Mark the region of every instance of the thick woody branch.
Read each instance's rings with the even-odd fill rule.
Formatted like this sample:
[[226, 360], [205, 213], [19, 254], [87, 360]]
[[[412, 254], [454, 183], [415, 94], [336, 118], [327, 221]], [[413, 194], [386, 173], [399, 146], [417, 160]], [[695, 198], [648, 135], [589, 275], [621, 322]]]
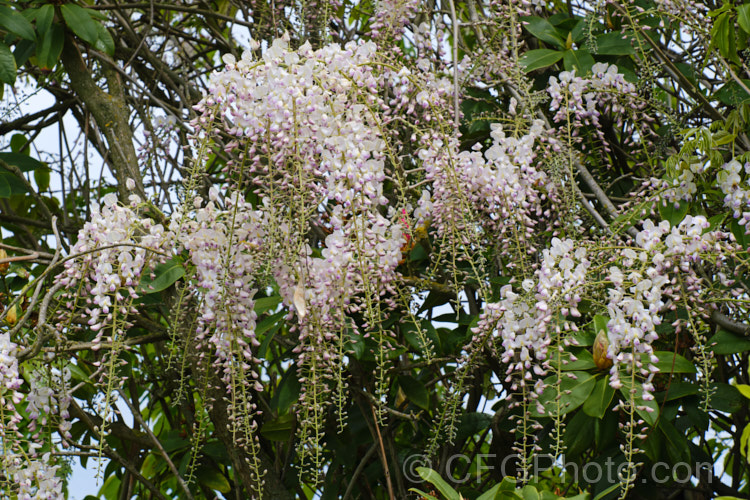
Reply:
[[[71, 87], [83, 102], [94, 118], [98, 127], [106, 138], [111, 153], [110, 160], [113, 173], [117, 179], [120, 198], [125, 201], [131, 193], [146, 198], [133, 141], [133, 136], [129, 121], [129, 114], [124, 95], [115, 71], [103, 64], [104, 72], [107, 79], [109, 93], [102, 90], [93, 79], [73, 38], [68, 38], [62, 52], [62, 62], [70, 79]], [[135, 189], [131, 191], [127, 188], [126, 181], [129, 177], [135, 182]]]

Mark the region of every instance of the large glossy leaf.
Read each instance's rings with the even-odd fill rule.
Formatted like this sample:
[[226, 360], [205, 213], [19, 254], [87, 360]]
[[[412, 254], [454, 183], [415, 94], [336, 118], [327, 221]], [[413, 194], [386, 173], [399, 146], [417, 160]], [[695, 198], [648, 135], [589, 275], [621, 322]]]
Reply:
[[564, 53], [564, 66], [566, 71], [576, 70], [576, 74], [582, 76], [588, 74], [595, 63], [594, 59], [588, 51], [584, 49], [580, 49], [578, 50], [566, 50]]
[[30, 22], [19, 12], [6, 6], [0, 6], [0, 27], [9, 32], [21, 38], [32, 41], [36, 39], [34, 29]]
[[61, 11], [66, 24], [70, 30], [83, 40], [93, 45], [97, 42], [99, 32], [96, 26], [96, 22], [90, 16], [86, 9], [74, 4], [65, 4], [61, 6]]
[[588, 398], [584, 403], [583, 407], [583, 411], [588, 415], [599, 419], [603, 417], [613, 399], [615, 390], [609, 385], [609, 375], [606, 375], [598, 380], [595, 387]]
[[111, 35], [103, 24], [97, 22], [95, 24], [98, 34], [97, 40], [94, 45], [96, 49], [101, 51], [111, 56], [114, 56], [115, 46], [114, 41]]
[[689, 203], [682, 200], [676, 208], [675, 204], [670, 202], [663, 202], [658, 204], [659, 208], [659, 212], [663, 220], [669, 221], [672, 227], [677, 227], [687, 214], [690, 207]]
[[164, 263], [157, 265], [154, 269], [155, 278], [152, 280], [146, 277], [142, 280], [141, 289], [147, 294], [160, 292], [168, 288], [178, 280], [184, 276], [185, 272], [184, 265], [181, 259], [174, 258]]
[[596, 39], [597, 54], [604, 55], [631, 55], [635, 53], [629, 37], [619, 32], [614, 32], [601, 35], [599, 35]]
[[9, 198], [11, 195], [11, 189], [6, 180], [5, 181], [5, 176], [0, 176], [0, 198]]
[[565, 41], [552, 24], [547, 20], [543, 18], [535, 16], [531, 16], [527, 17], [522, 17], [523, 28], [540, 40], [555, 46], [561, 49], [565, 49]]
[[426, 481], [430, 483], [448, 500], [459, 500], [460, 496], [458, 492], [449, 485], [441, 478], [439, 473], [431, 469], [420, 467], [417, 470], [418, 474]]
[[563, 58], [563, 52], [557, 50], [545, 49], [527, 51], [520, 59], [520, 64], [524, 67], [526, 72], [530, 72], [534, 70], [550, 66], [556, 63]]
[[225, 475], [215, 468], [209, 468], [205, 467], [199, 469], [196, 473], [198, 483], [211, 489], [223, 493], [227, 493], [231, 491], [231, 486]]
[[8, 46], [1, 42], [0, 43], [0, 84], [5, 83], [12, 85], [15, 83], [17, 70], [15, 58]]
[[422, 409], [429, 410], [430, 404], [430, 397], [429, 393], [422, 382], [410, 376], [399, 376], [398, 381], [399, 385], [408, 399], [410, 401]]
[[726, 355], [744, 352], [750, 350], [750, 339], [729, 332], [725, 330], [719, 330], [708, 342], [708, 346], [715, 354]]
[[59, 24], [53, 24], [37, 44], [36, 52], [37, 62], [42, 69], [52, 69], [58, 61], [64, 45], [64, 28]]
[[20, 67], [27, 62], [30, 57], [34, 54], [36, 46], [36, 42], [27, 40], [20, 40], [16, 45], [15, 49], [13, 53], [17, 68]]
[[661, 373], [697, 373], [697, 370], [693, 363], [682, 356], [669, 351], [658, 351], [654, 353], [660, 360], [655, 365]]
[[287, 441], [291, 438], [294, 427], [294, 415], [290, 413], [279, 416], [279, 417], [274, 420], [268, 421], [261, 427], [260, 432], [267, 439], [274, 441]]
[[750, 2], [742, 5], [738, 5], [736, 9], [737, 11], [737, 17], [738, 23], [744, 32], [750, 34]]
[[6, 163], [18, 167], [23, 172], [30, 172], [36, 169], [45, 167], [44, 163], [41, 162], [22, 153], [10, 153], [6, 152], [4, 153], [0, 153], [0, 159]]
[[574, 410], [582, 405], [590, 395], [596, 385], [596, 375], [581, 371], [567, 372], [562, 376], [560, 386], [560, 396], [558, 401], [558, 396], [554, 380], [550, 378], [545, 380], [546, 387], [539, 400], [544, 409], [544, 413], [540, 413], [537, 405], [532, 405], [532, 414], [539, 417], [550, 416], [556, 415], [559, 409], [560, 416], [566, 414]]
[[38, 32], [42, 35], [46, 34], [49, 30], [51, 26], [54, 16], [54, 7], [50, 4], [46, 4], [39, 8], [36, 13], [36, 24]]

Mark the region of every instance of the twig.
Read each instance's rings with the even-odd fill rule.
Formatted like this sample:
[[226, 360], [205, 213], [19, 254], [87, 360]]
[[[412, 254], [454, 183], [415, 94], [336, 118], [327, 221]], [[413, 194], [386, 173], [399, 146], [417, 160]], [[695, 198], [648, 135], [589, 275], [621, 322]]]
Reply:
[[387, 457], [385, 452], [383, 440], [380, 431], [378, 422], [378, 418], [375, 412], [374, 405], [370, 404], [370, 408], [374, 419], [374, 425], [379, 445], [386, 481], [390, 500], [394, 500], [395, 498], [391, 479], [390, 474]]
[[118, 392], [130, 410], [134, 417], [152, 440], [174, 475], [180, 486], [189, 500], [194, 500], [193, 496], [184, 480], [180, 475], [178, 470], [159, 440], [153, 433], [150, 428], [145, 422], [142, 417], [139, 409], [134, 406], [121, 388], [119, 388]]
[[349, 498], [355, 487], [356, 481], [358, 477], [364, 469], [368, 461], [375, 452], [377, 448], [377, 444], [373, 443], [364, 456], [353, 473], [343, 497], [342, 496], [342, 500], [346, 500]]

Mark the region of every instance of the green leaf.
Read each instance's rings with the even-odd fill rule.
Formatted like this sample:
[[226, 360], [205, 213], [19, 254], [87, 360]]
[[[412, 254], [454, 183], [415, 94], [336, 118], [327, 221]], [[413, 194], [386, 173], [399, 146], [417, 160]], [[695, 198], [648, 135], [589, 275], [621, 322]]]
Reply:
[[287, 441], [292, 437], [295, 417], [292, 413], [287, 413], [289, 414], [280, 415], [277, 419], [266, 422], [261, 428], [260, 433], [266, 438], [273, 441]]
[[530, 33], [540, 40], [553, 45], [561, 49], [565, 49], [565, 41], [552, 24], [547, 20], [543, 18], [535, 16], [531, 16], [527, 17], [522, 17], [521, 20], [524, 28]]
[[115, 46], [114, 41], [111, 35], [105, 26], [100, 23], [95, 23], [96, 28], [98, 33], [98, 36], [94, 46], [96, 49], [109, 55], [110, 56], [114, 56]]
[[53, 69], [60, 58], [64, 43], [64, 30], [61, 24], [53, 24], [49, 30], [43, 35], [41, 40], [37, 45], [36, 54], [37, 62], [42, 69]]
[[[658, 420], [659, 412], [659, 407], [655, 400], [646, 401], [642, 398], [643, 390], [640, 383], [636, 382], [634, 402], [636, 406], [636, 411], [649, 426], [654, 426]], [[631, 382], [626, 373], [621, 373], [621, 378], [622, 386], [619, 391], [627, 402], [631, 399]], [[648, 407], [651, 411], [644, 409]]]
[[588, 415], [600, 419], [603, 417], [609, 406], [613, 398], [615, 390], [609, 384], [609, 375], [606, 376], [598, 380], [595, 387], [583, 406], [583, 411]]
[[597, 55], [631, 55], [636, 53], [631, 43], [630, 37], [619, 32], [614, 32], [596, 36]]
[[580, 76], [588, 74], [595, 63], [595, 61], [589, 52], [583, 48], [578, 50], [567, 50], [564, 54], [564, 66], [566, 71], [576, 70], [576, 74]]
[[196, 476], [199, 483], [213, 490], [223, 493], [227, 493], [231, 491], [231, 487], [229, 482], [225, 476], [218, 470], [213, 468], [201, 468], [196, 472]]
[[548, 67], [556, 63], [563, 58], [563, 52], [549, 49], [530, 50], [522, 56], [519, 61], [527, 73], [537, 69]]
[[43, 166], [34, 170], [34, 179], [40, 193], [48, 190], [50, 185], [50, 176], [51, 170], [48, 166]]
[[733, 219], [729, 225], [730, 230], [737, 242], [743, 249], [747, 250], [750, 245], [750, 235], [745, 235], [746, 225], [740, 225], [736, 219]]
[[437, 472], [431, 469], [423, 467], [420, 467], [416, 469], [418, 473], [422, 478], [424, 480], [431, 483], [442, 494], [446, 497], [446, 500], [459, 500], [460, 496], [459, 493], [444, 481]]
[[697, 373], [697, 370], [693, 363], [682, 356], [669, 351], [658, 351], [654, 353], [660, 360], [654, 365], [659, 369], [660, 373]]
[[436, 497], [432, 495], [417, 488], [410, 488], [409, 491], [412, 492], [417, 493], [420, 497], [421, 499], [430, 500], [441, 500]]
[[282, 298], [278, 295], [274, 295], [274, 296], [259, 298], [255, 300], [254, 311], [259, 315], [265, 312], [276, 308], [281, 302]]
[[699, 391], [699, 387], [695, 384], [687, 382], [675, 381], [670, 382], [666, 388], [665, 392], [661, 393], [666, 399], [666, 401], [670, 401], [697, 394]]
[[673, 463], [690, 460], [690, 453], [687, 441], [684, 433], [679, 432], [672, 424], [664, 419], [659, 421], [658, 428], [664, 436], [668, 454]]
[[301, 389], [301, 385], [297, 376], [297, 372], [295, 368], [291, 368], [284, 374], [274, 395], [271, 402], [272, 407], [278, 411], [279, 414], [286, 414], [293, 404], [299, 400]]
[[620, 484], [619, 483], [611, 486], [606, 489], [597, 495], [594, 499], [595, 500], [602, 500], [608, 496], [610, 494], [616, 491], [620, 488]]
[[731, 385], [717, 382], [710, 385], [711, 394], [710, 403], [711, 408], [715, 410], [730, 413], [737, 411], [741, 408], [747, 406], [747, 402], [740, 393], [737, 388]]
[[29, 155], [30, 149], [27, 137], [23, 134], [16, 133], [12, 136], [10, 143], [11, 151], [15, 153], [20, 153], [25, 155]]
[[711, 31], [711, 46], [717, 47], [721, 55], [726, 58], [733, 60], [737, 58], [736, 51], [736, 44], [734, 24], [730, 16], [730, 12], [724, 12], [715, 19]]
[[742, 454], [746, 457], [750, 457], [750, 424], [747, 424], [744, 429], [740, 439], [740, 450]]
[[17, 166], [21, 172], [30, 172], [46, 166], [43, 163], [26, 155], [21, 153], [9, 153], [0, 153], [0, 159], [9, 165]]
[[709, 349], [711, 349], [715, 354], [726, 355], [744, 352], [750, 350], [750, 339], [729, 332], [725, 330], [719, 330], [708, 342]]
[[597, 335], [601, 331], [608, 331], [607, 325], [610, 319], [609, 317], [601, 315], [595, 315], [593, 320], [594, 328], [594, 334]]
[[481, 495], [475, 500], [495, 500], [499, 494], [501, 490], [502, 483], [494, 485], [495, 486]]
[[25, 64], [34, 52], [36, 48], [36, 42], [31, 41], [27, 40], [20, 40], [16, 45], [15, 49], [13, 53], [17, 68]]
[[86, 9], [74, 4], [65, 4], [61, 6], [61, 11], [66, 24], [78, 37], [87, 42], [94, 45], [98, 38], [98, 30], [96, 26], [97, 23], [92, 19]]
[[4, 182], [10, 187], [10, 195], [13, 196], [13, 195], [26, 194], [28, 191], [26, 187], [22, 181], [18, 177], [11, 173], [0, 169], [0, 178], [3, 178]]
[[0, 43], [0, 83], [6, 83], [12, 85], [15, 83], [17, 71], [16, 62], [15, 58], [7, 45], [1, 42]]
[[[539, 417], [553, 416], [557, 413], [559, 405], [560, 416], [566, 414], [581, 406], [586, 400], [596, 386], [596, 375], [581, 371], [567, 372], [562, 378], [560, 382], [560, 398], [558, 403], [557, 397], [558, 395], [555, 383], [552, 377], [545, 379], [546, 388], [539, 398], [540, 403], [544, 409], [544, 414], [540, 413], [537, 406], [533, 404], [532, 414]], [[575, 378], [568, 376], [572, 374]]]
[[36, 26], [38, 31], [41, 35], [46, 34], [49, 30], [51, 26], [54, 16], [54, 7], [50, 4], [46, 4], [41, 7], [37, 10], [36, 17]]
[[[589, 350], [585, 349], [582, 349], [577, 352], [571, 353], [563, 353], [562, 358], [565, 362], [567, 359], [567, 363], [563, 364], [561, 369], [564, 371], [583, 370], [587, 370], [596, 368], [596, 365], [594, 361], [593, 356]], [[571, 354], [578, 358], [574, 361], [569, 361]], [[555, 361], [554, 357], [552, 361]]]
[[[713, 98], [727, 105], [736, 106], [749, 99], [750, 97], [745, 89], [736, 82], [737, 81], [732, 80], [722, 86], [718, 91], [714, 93]], [[750, 80], [746, 79], [741, 80], [746, 87], [750, 88]]]
[[742, 384], [738, 384], [734, 386], [737, 388], [737, 389], [745, 398], [750, 399], [750, 385]]
[[684, 200], [679, 203], [679, 207], [675, 209], [674, 203], [667, 201], [658, 203], [659, 212], [663, 220], [669, 221], [672, 227], [677, 227], [687, 214], [690, 204]]
[[744, 32], [750, 34], [750, 4], [744, 4], [736, 6], [738, 18], [738, 23]]
[[564, 437], [564, 441], [566, 445], [566, 459], [568, 454], [572, 457], [578, 457], [592, 445], [596, 433], [591, 431], [595, 429], [596, 420], [588, 416], [583, 410], [575, 413], [571, 419], [567, 422]]
[[31, 24], [20, 12], [5, 6], [0, 6], [0, 26], [12, 34], [24, 39], [34, 41], [36, 37], [33, 26]]
[[423, 384], [415, 378], [408, 376], [399, 376], [398, 381], [399, 385], [408, 399], [413, 403], [422, 409], [429, 410], [430, 406], [430, 397], [429, 393]]
[[0, 175], [0, 198], [9, 198], [11, 195], [11, 189], [9, 185], [5, 179], [5, 176]]
[[523, 500], [541, 500], [540, 495], [536, 488], [530, 485], [527, 485], [522, 488], [521, 493]]
[[151, 280], [145, 275], [141, 283], [141, 288], [144, 293], [148, 294], [160, 292], [168, 288], [185, 275], [185, 271], [182, 259], [176, 257], [164, 263], [157, 265], [154, 269], [155, 278]]
[[456, 436], [457, 442], [462, 442], [474, 435], [484, 431], [492, 424], [492, 415], [480, 412], [471, 412], [463, 414], [459, 418], [459, 422], [457, 427]]

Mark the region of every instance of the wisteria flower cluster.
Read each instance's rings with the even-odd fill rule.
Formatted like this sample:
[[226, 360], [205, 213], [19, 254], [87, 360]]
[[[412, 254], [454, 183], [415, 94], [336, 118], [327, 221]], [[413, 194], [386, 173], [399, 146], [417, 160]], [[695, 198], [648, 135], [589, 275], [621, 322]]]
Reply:
[[610, 113], [619, 121], [628, 110], [626, 106], [640, 107], [634, 101], [637, 95], [635, 86], [626, 80], [623, 74], [618, 72], [617, 66], [604, 63], [595, 63], [591, 70], [592, 74], [588, 77], [577, 76], [575, 70], [561, 72], [558, 77], [550, 77], [547, 90], [552, 99], [550, 109], [555, 112], [554, 121], [560, 123], [570, 120], [570, 127], [577, 133], [577, 129], [586, 125], [590, 125], [607, 147], [606, 142], [601, 130], [600, 119], [601, 114]]
[[[68, 260], [65, 264], [65, 271], [57, 277], [57, 282], [74, 292], [79, 283], [84, 289], [88, 306], [86, 310], [89, 327], [98, 333], [95, 341], [99, 341], [104, 333], [104, 326], [112, 325], [116, 316], [125, 317], [131, 312], [128, 304], [139, 296], [138, 287], [143, 274], [151, 269], [146, 262], [156, 254], [166, 255], [162, 252], [170, 239], [161, 224], [157, 224], [149, 217], [141, 217], [137, 215], [141, 201], [136, 195], [132, 195], [129, 206], [118, 206], [116, 194], [111, 193], [102, 200], [103, 204], [93, 203], [91, 209], [91, 217], [80, 232], [77, 243], [72, 250], [81, 257], [75, 260]], [[68, 304], [72, 308], [77, 296], [73, 293]], [[66, 322], [59, 322], [60, 329]]]

